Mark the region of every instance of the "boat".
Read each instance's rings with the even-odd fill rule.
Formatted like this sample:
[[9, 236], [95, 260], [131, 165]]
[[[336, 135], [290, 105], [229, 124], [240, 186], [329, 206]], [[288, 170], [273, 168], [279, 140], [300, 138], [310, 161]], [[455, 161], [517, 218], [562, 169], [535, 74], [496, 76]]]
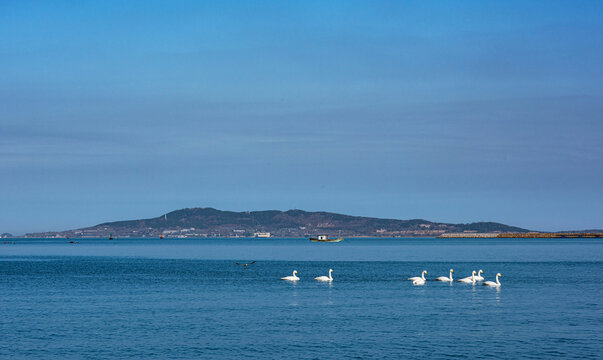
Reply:
[[339, 242], [343, 240], [345, 238], [341, 237], [331, 239], [326, 235], [318, 235], [318, 237], [314, 238], [315, 237], [310, 237], [310, 241], [315, 242]]

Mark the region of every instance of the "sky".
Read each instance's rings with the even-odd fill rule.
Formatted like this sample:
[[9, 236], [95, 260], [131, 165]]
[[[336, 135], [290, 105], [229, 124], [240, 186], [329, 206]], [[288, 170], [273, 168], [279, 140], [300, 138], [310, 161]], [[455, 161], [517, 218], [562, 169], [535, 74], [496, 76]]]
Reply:
[[208, 207], [236, 211], [279, 209], [323, 210], [354, 215], [459, 223], [494, 221], [536, 230], [552, 231], [603, 228], [603, 2], [599, 1], [269, 1], [0, 1], [0, 234], [72, 229], [110, 221], [155, 217], [179, 208]]

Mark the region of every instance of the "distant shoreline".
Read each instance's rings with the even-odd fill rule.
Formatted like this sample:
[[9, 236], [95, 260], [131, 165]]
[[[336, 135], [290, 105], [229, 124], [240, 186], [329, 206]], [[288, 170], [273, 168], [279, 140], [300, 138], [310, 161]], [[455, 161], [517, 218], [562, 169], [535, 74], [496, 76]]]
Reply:
[[272, 210], [237, 212], [220, 210], [212, 208], [187, 208], [170, 212], [154, 218], [108, 222], [84, 228], [60, 231], [32, 232], [17, 236], [7, 232], [0, 234], [0, 238], [68, 238], [106, 238], [115, 237], [146, 238], [306, 238], [313, 236], [324, 235], [331, 237], [358, 238], [506, 238], [512, 237], [527, 238], [602, 237], [603, 229], [591, 228], [550, 232], [526, 229], [494, 222], [461, 223], [457, 224], [434, 222], [422, 219], [411, 219], [407, 220], [375, 218], [316, 211], [312, 212], [296, 209], [284, 211]]
[[[377, 240], [400, 239], [586, 239], [603, 238], [603, 233], [535, 233], [453, 233], [443, 234], [439, 236], [410, 236], [388, 237], [358, 236], [347, 236], [343, 239], [366, 239]], [[276, 236], [266, 237], [176, 237], [164, 236], [163, 238], [157, 237], [146, 237], [116, 236], [112, 239], [105, 237], [73, 237], [57, 236], [39, 237], [17, 236], [3, 237], [2, 240], [5, 244], [11, 240], [16, 240], [39, 239], [50, 240], [54, 239], [59, 240], [111, 240], [129, 239], [144, 240], [200, 240], [204, 239], [225, 240], [268, 240], [272, 239], [277, 240], [289, 239], [294, 240], [309, 240], [309, 237], [280, 237]]]
[[603, 238], [603, 233], [570, 232], [550, 233], [543, 233], [531, 232], [529, 233], [476, 233], [472, 234], [458, 233], [454, 233], [442, 234], [436, 238], [534, 238], [532, 239], [539, 238]]

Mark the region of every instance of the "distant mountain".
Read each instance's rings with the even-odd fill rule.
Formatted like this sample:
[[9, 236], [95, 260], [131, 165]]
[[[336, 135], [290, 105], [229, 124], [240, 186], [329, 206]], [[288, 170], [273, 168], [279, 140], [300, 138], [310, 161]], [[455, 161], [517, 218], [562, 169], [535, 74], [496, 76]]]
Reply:
[[158, 237], [162, 234], [167, 237], [245, 237], [268, 232], [274, 237], [304, 237], [309, 235], [326, 234], [333, 236], [402, 237], [436, 236], [452, 232], [488, 233], [497, 232], [528, 232], [528, 230], [493, 222], [481, 222], [466, 224], [458, 224], [438, 223], [420, 219], [405, 220], [387, 219], [345, 215], [326, 212], [310, 212], [299, 210], [278, 211], [278, 210], [242, 212], [223, 211], [212, 208], [188, 208], [175, 211], [150, 219], [109, 222], [86, 228], [68, 231], [26, 234], [26, 237], [52, 237], [57, 236], [88, 237], [107, 237], [111, 235], [121, 237]]

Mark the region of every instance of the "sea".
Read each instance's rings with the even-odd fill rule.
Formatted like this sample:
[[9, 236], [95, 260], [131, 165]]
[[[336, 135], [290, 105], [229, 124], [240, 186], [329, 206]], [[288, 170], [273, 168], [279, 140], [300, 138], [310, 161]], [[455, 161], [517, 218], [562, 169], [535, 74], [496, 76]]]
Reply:
[[[306, 239], [118, 239], [114, 240], [84, 239], [38, 239], [2, 239], [0, 246], [0, 358], [7, 359], [368, 359], [603, 359], [603, 239], [346, 239], [340, 243], [313, 243]], [[485, 280], [494, 280], [497, 273], [502, 273], [500, 288], [469, 284], [431, 281], [438, 276], [448, 276], [450, 268], [455, 278], [470, 276], [473, 270], [483, 269]], [[415, 286], [406, 278], [419, 275], [427, 269], [425, 286]], [[314, 277], [326, 274], [333, 268], [333, 282], [314, 281]], [[296, 282], [282, 281], [296, 269], [301, 280]], [[248, 266], [236, 265], [256, 261]]]

